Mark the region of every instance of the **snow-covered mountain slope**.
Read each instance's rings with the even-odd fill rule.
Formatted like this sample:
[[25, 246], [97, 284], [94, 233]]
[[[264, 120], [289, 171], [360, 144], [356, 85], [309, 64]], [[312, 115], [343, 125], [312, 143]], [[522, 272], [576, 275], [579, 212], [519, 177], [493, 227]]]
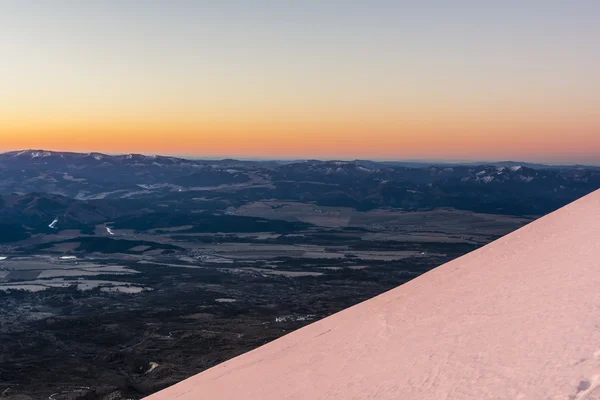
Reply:
[[400, 287], [306, 327], [248, 353], [221, 364], [152, 396], [147, 400], [236, 399], [256, 400], [311, 399], [400, 399], [404, 400], [451, 399], [461, 400], [502, 399], [600, 399], [600, 192], [595, 192], [474, 252], [446, 264]]

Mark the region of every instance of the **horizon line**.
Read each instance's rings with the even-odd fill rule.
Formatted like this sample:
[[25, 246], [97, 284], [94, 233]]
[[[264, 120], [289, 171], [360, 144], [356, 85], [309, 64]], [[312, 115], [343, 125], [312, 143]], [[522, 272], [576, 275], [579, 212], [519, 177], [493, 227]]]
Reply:
[[239, 161], [312, 161], [367, 161], [385, 163], [407, 163], [430, 164], [459, 164], [463, 165], [474, 164], [513, 163], [522, 164], [530, 164], [553, 167], [565, 166], [566, 167], [600, 167], [600, 163], [596, 164], [588, 164], [565, 162], [537, 161], [531, 161], [511, 159], [495, 159], [483, 160], [461, 159], [441, 159], [407, 158], [392, 159], [386, 158], [343, 158], [287, 157], [275, 158], [258, 156], [252, 157], [241, 157], [233, 155], [220, 155], [216, 156], [198, 155], [175, 153], [164, 153], [160, 154], [154, 153], [132, 152], [112, 152], [90, 151], [72, 151], [54, 150], [30, 148], [31, 149], [3, 150], [0, 149], [0, 154], [4, 154], [26, 152], [42, 152], [59, 153], [82, 154], [97, 154], [110, 156], [131, 155], [154, 156], [171, 157], [192, 160], [209, 160], [220, 161], [229, 159]]

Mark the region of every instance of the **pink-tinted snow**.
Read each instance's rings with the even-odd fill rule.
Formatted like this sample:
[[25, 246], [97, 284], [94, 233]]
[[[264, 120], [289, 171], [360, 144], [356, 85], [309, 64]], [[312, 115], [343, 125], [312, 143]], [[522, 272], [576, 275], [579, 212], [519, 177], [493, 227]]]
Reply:
[[478, 250], [444, 265], [402, 286], [308, 326], [250, 352], [219, 365], [148, 398], [152, 400], [194, 400], [377, 399], [419, 400], [436, 399], [476, 400], [497, 399], [530, 400], [563, 399], [600, 399], [600, 192], [596, 192]]

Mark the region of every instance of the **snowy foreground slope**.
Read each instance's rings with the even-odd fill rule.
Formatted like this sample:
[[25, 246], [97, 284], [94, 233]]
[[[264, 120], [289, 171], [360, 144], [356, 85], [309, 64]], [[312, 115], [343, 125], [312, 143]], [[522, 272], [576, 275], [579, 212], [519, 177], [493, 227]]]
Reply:
[[402, 286], [301, 329], [255, 350], [233, 359], [147, 398], [151, 400], [234, 399], [260, 400], [305, 399], [455, 399], [459, 400], [508, 399], [600, 399], [600, 192], [595, 192], [480, 249], [442, 266]]

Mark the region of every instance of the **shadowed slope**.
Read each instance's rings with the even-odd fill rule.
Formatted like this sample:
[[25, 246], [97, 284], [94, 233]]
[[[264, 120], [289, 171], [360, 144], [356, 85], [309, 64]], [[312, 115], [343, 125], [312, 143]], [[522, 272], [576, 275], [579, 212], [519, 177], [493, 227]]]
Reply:
[[600, 192], [595, 192], [474, 252], [446, 264], [402, 286], [322, 320], [257, 349], [215, 367], [148, 398], [149, 400], [234, 399], [260, 400], [265, 399], [415, 399], [600, 399]]

